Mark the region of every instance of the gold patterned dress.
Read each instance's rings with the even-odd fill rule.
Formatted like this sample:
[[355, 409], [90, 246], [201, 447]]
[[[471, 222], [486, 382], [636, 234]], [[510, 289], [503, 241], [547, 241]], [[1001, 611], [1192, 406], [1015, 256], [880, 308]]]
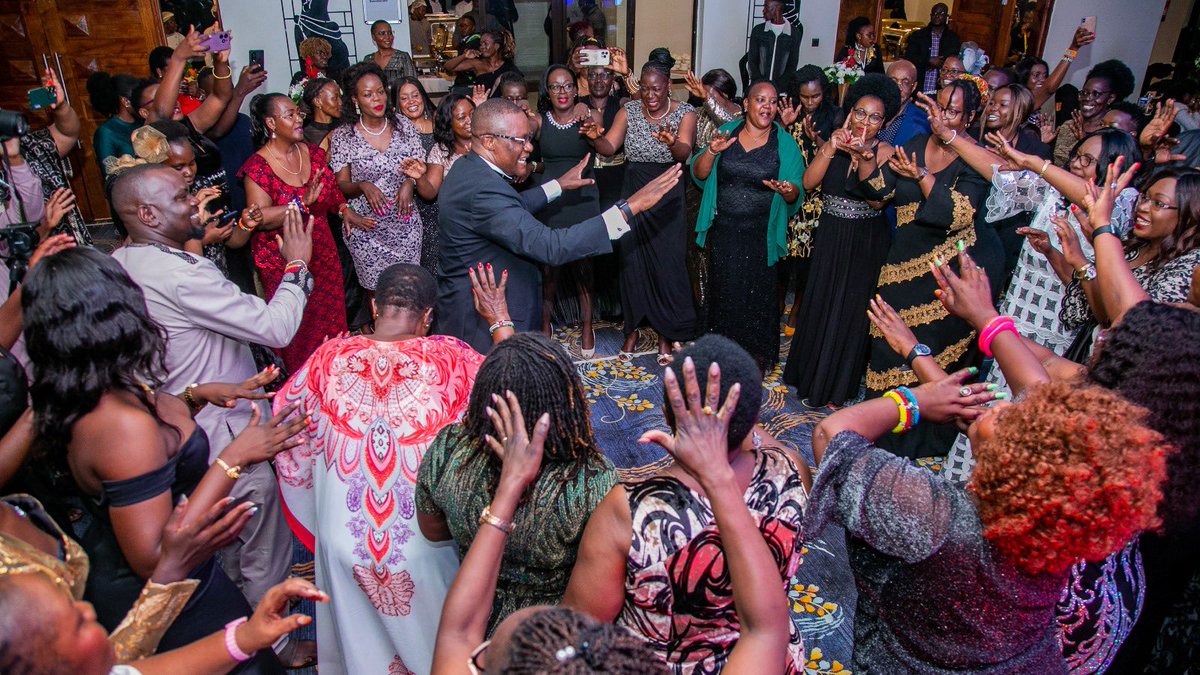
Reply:
[[[958, 158], [934, 176], [936, 183], [927, 199], [916, 181], [900, 177], [885, 165], [862, 186], [881, 199], [892, 199], [897, 212], [897, 224], [892, 243], [878, 280], [878, 294], [896, 310], [922, 343], [928, 346], [938, 364], [948, 372], [965, 367], [973, 356], [975, 334], [967, 323], [948, 314], [933, 292], [938, 288], [929, 264], [938, 255], [957, 270], [956, 243], [961, 239], [971, 252], [977, 241], [975, 222], [990, 189], [989, 182]], [[872, 341], [866, 379], [867, 397], [875, 397], [899, 385], [916, 386], [918, 377], [906, 365], [904, 356], [895, 354], [877, 328], [871, 326]], [[906, 435], [887, 438], [886, 448], [901, 456], [918, 457], [945, 455], [956, 437], [956, 428], [921, 423]], [[917, 165], [925, 167], [926, 134], [910, 140], [904, 148], [910, 155], [917, 152]]]

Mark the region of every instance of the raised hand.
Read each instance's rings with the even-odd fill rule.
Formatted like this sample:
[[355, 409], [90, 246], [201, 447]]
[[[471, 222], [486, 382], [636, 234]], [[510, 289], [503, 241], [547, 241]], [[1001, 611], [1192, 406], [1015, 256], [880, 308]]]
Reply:
[[312, 235], [313, 219], [310, 215], [306, 224], [297, 207], [290, 203], [285, 211], [283, 223], [281, 229], [282, 235], [277, 235], [276, 239], [281, 255], [286, 262], [300, 260], [307, 264], [311, 258], [312, 252]]
[[1073, 50], [1077, 50], [1095, 41], [1095, 33], [1088, 30], [1081, 25], [1077, 29], [1072, 39], [1069, 49]]
[[207, 53], [209, 49], [208, 45], [201, 44], [206, 36], [202, 33], [191, 27], [185, 39], [178, 44], [173, 53], [173, 56], [185, 60], [189, 60], [203, 54]]
[[811, 116], [802, 121], [802, 129], [805, 136], [812, 141], [819, 144], [822, 140], [816, 128], [812, 117]]
[[198, 203], [199, 216], [201, 223], [207, 223], [213, 218], [220, 215], [222, 211], [212, 212], [208, 212], [208, 205], [213, 201], [221, 196], [221, 191], [215, 187], [208, 187], [200, 189], [195, 195]]
[[780, 98], [778, 114], [782, 125], [786, 127], [791, 127], [799, 117], [801, 110], [794, 105], [790, 97], [785, 95]]
[[949, 375], [943, 379], [913, 388], [912, 392], [918, 403], [921, 419], [939, 423], [946, 423], [964, 416], [972, 418], [978, 416], [980, 410], [974, 407], [995, 401], [998, 393], [988, 389], [989, 385], [983, 383], [965, 384], [975, 374], [974, 369], [966, 368]]
[[506, 291], [508, 274], [507, 270], [503, 271], [498, 284], [490, 262], [485, 268], [484, 263], [478, 263], [478, 269], [468, 266], [468, 272], [471, 282], [475, 310], [487, 324], [491, 325], [499, 321], [510, 319], [506, 298]]
[[898, 355], [906, 357], [919, 342], [910, 328], [893, 308], [877, 294], [874, 298], [870, 299], [867, 313], [870, 320], [881, 332], [890, 348]]
[[371, 182], [367, 181], [357, 183], [363, 196], [374, 213], [378, 216], [382, 216], [390, 211], [391, 207], [381, 190]]
[[229, 497], [219, 500], [206, 511], [191, 518], [187, 516], [189, 505], [188, 499], [185, 494], [179, 500], [161, 533], [159, 559], [150, 578], [154, 583], [169, 584], [186, 579], [189, 572], [208, 560], [219, 550], [235, 540], [241, 531], [258, 509], [251, 501], [232, 506], [235, 498]]
[[936, 100], [922, 92], [918, 92], [914, 101], [915, 105], [927, 113], [928, 120], [932, 133], [944, 142], [953, 137], [954, 137], [953, 131], [947, 126], [943, 118], [943, 110]]
[[306, 186], [303, 202], [306, 207], [312, 207], [319, 198], [324, 188], [324, 182], [320, 174], [315, 174], [310, 177], [309, 183]]
[[481, 104], [487, 100], [489, 96], [489, 93], [486, 86], [482, 84], [475, 84], [471, 90], [471, 101], [477, 106]]
[[307, 581], [299, 578], [290, 578], [268, 590], [250, 618], [236, 629], [235, 638], [237, 644], [242, 653], [251, 654], [270, 648], [283, 636], [312, 622], [312, 618], [302, 614], [288, 614], [293, 598], [311, 600], [315, 602], [328, 602], [330, 598]]
[[709, 367], [705, 391], [702, 398], [692, 358], [686, 357], [683, 363], [684, 392], [681, 390], [673, 368], [666, 368], [663, 375], [667, 401], [674, 415], [674, 433], [670, 434], [660, 430], [652, 430], [642, 435], [638, 443], [656, 443], [669, 452], [684, 470], [702, 484], [732, 471], [728, 458], [729, 448], [727, 439], [729, 422], [741, 393], [741, 383], [736, 383], [730, 387], [723, 404], [720, 400], [720, 366], [714, 362]]
[[193, 397], [198, 400], [206, 402], [213, 405], [230, 408], [235, 407], [237, 399], [254, 400], [261, 400], [273, 398], [273, 394], [263, 391], [263, 387], [278, 379], [280, 372], [276, 366], [270, 364], [260, 372], [240, 383], [205, 383], [193, 388]]
[[52, 69], [46, 69], [43, 74], [43, 86], [52, 88], [55, 94], [55, 102], [50, 105], [50, 109], [55, 110], [66, 102], [66, 96], [64, 88], [59, 80], [56, 72]]
[[301, 415], [288, 419], [299, 407], [299, 403], [293, 403], [265, 421], [262, 421], [262, 413], [258, 404], [253, 407], [250, 423], [242, 432], [237, 435], [221, 455], [229, 464], [245, 468], [254, 464], [273, 459], [278, 453], [300, 445], [303, 441], [295, 436], [311, 422], [311, 418]]
[[1178, 114], [1178, 110], [1173, 99], [1168, 99], [1155, 105], [1156, 109], [1152, 118], [1139, 136], [1139, 144], [1145, 149], [1155, 148], [1160, 140], [1164, 138]]
[[947, 311], [979, 329], [998, 314], [994, 306], [989, 282], [982, 268], [978, 267], [970, 255], [964, 250], [959, 253], [960, 273], [956, 274], [950, 266], [939, 261], [929, 263], [939, 288], [935, 293]]
[[427, 164], [419, 158], [413, 157], [402, 160], [400, 168], [403, 174], [415, 181], [423, 177], [427, 170]]
[[1109, 166], [1101, 186], [1089, 182], [1085, 188], [1087, 193], [1082, 203], [1087, 212], [1086, 218], [1080, 218], [1081, 228], [1090, 239], [1093, 228], [1102, 224], [1110, 224], [1116, 198], [1122, 192], [1131, 184], [1141, 165], [1137, 162], [1127, 170], [1122, 171], [1124, 156], [1118, 156]]
[[1074, 270], [1089, 263], [1083, 252], [1077, 233], [1065, 218], [1053, 214], [1050, 219], [1058, 236], [1063, 257]]
[[695, 73], [689, 70], [685, 76], [685, 87], [690, 94], [695, 97], [704, 100], [707, 96], [707, 92], [704, 86], [696, 76]]
[[611, 63], [606, 68], [619, 75], [625, 76], [630, 74], [626, 52], [620, 48], [610, 48]]
[[531, 438], [528, 434], [521, 407], [515, 395], [510, 391], [506, 391], [504, 396], [492, 394], [491, 403], [486, 412], [496, 432], [496, 436], [486, 435], [484, 439], [488, 446], [502, 461], [500, 483], [522, 491], [536, 479], [542, 461], [544, 444], [548, 434], [550, 421], [549, 413], [544, 413], [535, 424]]
[[988, 132], [985, 137], [990, 147], [991, 151], [1005, 160], [1005, 164], [1000, 170], [1018, 170], [1028, 167], [1033, 157], [1016, 149], [1003, 135], [996, 132]]
[[57, 188], [45, 202], [45, 210], [41, 225], [42, 232], [49, 232], [59, 225], [64, 217], [76, 206], [76, 195], [68, 188]]
[[627, 203], [634, 215], [648, 210], [656, 205], [678, 182], [682, 174], [681, 164], [676, 163], [648, 183], [627, 199]]
[[76, 246], [76, 242], [72, 236], [67, 234], [60, 234], [46, 238], [36, 247], [29, 260], [28, 267], [31, 270], [45, 257]]
[[1056, 131], [1053, 117], [1049, 115], [1043, 115], [1041, 121], [1039, 128], [1039, 135], [1042, 142], [1046, 144], [1052, 144], [1056, 137]]
[[264, 84], [267, 79], [268, 74], [262, 67], [256, 66], [247, 66], [242, 68], [237, 82], [234, 88], [235, 95], [239, 97], [244, 98]]
[[657, 128], [653, 136], [656, 139], [669, 147], [673, 147], [677, 141], [677, 129], [673, 128], [665, 124]]
[[1075, 137], [1081, 139], [1084, 137], [1084, 119], [1082, 113], [1078, 110], [1072, 111], [1072, 119], [1067, 124]]
[[917, 157], [915, 151], [909, 156], [903, 148], [896, 148], [895, 152], [890, 159], [888, 163], [892, 170], [898, 175], [911, 180], [917, 181], [921, 179], [921, 170], [917, 163]]
[[1050, 243], [1048, 233], [1041, 230], [1029, 227], [1023, 227], [1016, 230], [1017, 234], [1024, 236], [1034, 251], [1045, 257], [1050, 256], [1054, 250]]
[[736, 140], [736, 136], [732, 135], [729, 131], [724, 132], [714, 131], [710, 140], [707, 146], [707, 150], [714, 154], [719, 154], [731, 147]]
[[582, 174], [587, 168], [591, 159], [591, 153], [586, 153], [582, 160], [557, 179], [560, 186], [564, 191], [578, 189], [595, 183], [594, 179], [590, 178], [583, 178]]
[[210, 245], [221, 244], [227, 241], [231, 236], [233, 232], [234, 222], [230, 222], [222, 225], [219, 219], [214, 219], [223, 213], [223, 210], [213, 215], [211, 219], [205, 224], [205, 233], [201, 240], [203, 245]]
[[791, 182], [772, 179], [766, 179], [762, 181], [765, 186], [773, 191], [778, 193], [784, 197], [784, 199], [790, 203], [794, 201], [799, 196], [799, 190], [798, 186]]

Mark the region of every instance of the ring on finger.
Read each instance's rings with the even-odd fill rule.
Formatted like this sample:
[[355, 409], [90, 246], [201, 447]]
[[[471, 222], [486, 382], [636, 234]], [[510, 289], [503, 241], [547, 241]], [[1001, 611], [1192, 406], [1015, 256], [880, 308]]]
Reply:
[[702, 409], [703, 414], [708, 415], [712, 415], [715, 413], [714, 412], [711, 406], [707, 405], [705, 405]]
[[508, 440], [508, 436], [504, 436], [500, 438], [501, 444], [506, 444]]
[[969, 387], [963, 386], [965, 387], [960, 388], [959, 393], [961, 397], [967, 397], [971, 395], [972, 391]]

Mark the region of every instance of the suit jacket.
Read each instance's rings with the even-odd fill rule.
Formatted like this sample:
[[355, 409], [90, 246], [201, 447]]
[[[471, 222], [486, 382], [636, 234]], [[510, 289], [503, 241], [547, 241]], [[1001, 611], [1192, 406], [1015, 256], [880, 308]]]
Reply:
[[542, 293], [540, 265], [559, 266], [582, 258], [612, 252], [612, 245], [603, 217], [598, 215], [567, 228], [548, 228], [533, 216], [549, 202], [543, 189], [535, 188], [519, 193], [478, 155], [471, 153], [456, 161], [446, 176], [438, 197], [440, 238], [440, 270], [438, 278], [438, 301], [435, 316], [437, 333], [454, 336], [466, 342], [479, 352], [486, 353], [492, 345], [487, 323], [475, 311], [468, 268], [479, 263], [491, 264], [497, 275], [504, 270], [508, 270], [507, 303], [516, 331], [537, 330], [542, 326]]
[[[766, 28], [766, 23], [760, 23], [752, 29], [747, 57], [749, 80], [745, 87], [760, 79], [768, 79], [778, 87], [786, 86], [786, 78], [798, 69], [798, 56], [803, 34], [803, 26], [792, 24], [790, 34], [777, 35]], [[774, 61], [772, 66], [772, 54], [774, 54]]]
[[[923, 89], [926, 74], [930, 67], [929, 61], [931, 56], [930, 52], [932, 43], [932, 30], [927, 26], [913, 32], [909, 35], [904, 58], [914, 64], [918, 72], [918, 92]], [[947, 27], [944, 30], [940, 39], [938, 56], [944, 57], [958, 54], [962, 43], [959, 36]]]

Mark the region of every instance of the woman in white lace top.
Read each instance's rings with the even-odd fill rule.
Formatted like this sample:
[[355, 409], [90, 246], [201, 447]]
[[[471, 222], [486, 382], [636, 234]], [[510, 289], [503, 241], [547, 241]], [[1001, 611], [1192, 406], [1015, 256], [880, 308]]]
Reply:
[[[1075, 148], [1066, 171], [1039, 157], [1018, 151], [1006, 142], [995, 149], [1008, 161], [1004, 168], [993, 164], [995, 156], [976, 146], [960, 151], [960, 155], [976, 170], [991, 176], [992, 190], [987, 200], [987, 220], [991, 223], [1021, 211], [1035, 212], [1029, 227], [1018, 231], [1026, 235], [1011, 282], [1000, 306], [1000, 312], [1013, 318], [1020, 333], [1060, 355], [1071, 345], [1080, 326], [1067, 327], [1059, 318], [1067, 288], [1050, 261], [1062, 262], [1061, 244], [1050, 218], [1063, 214], [1075, 233], [1088, 260], [1093, 260], [1092, 248], [1085, 237], [1080, 237], [1080, 225], [1067, 206], [1083, 201], [1087, 183], [1095, 183], [1118, 157], [1124, 157], [1126, 167], [1141, 159], [1136, 141], [1123, 131], [1105, 129], [1088, 137]], [[947, 459], [945, 473], [951, 480], [966, 481], [974, 464], [967, 436], [960, 434]], [[1137, 201], [1137, 190], [1129, 187], [1118, 196], [1112, 219], [1113, 227], [1123, 236], [1130, 229], [1131, 216]], [[986, 380], [1009, 390], [1000, 370], [993, 367]]]

